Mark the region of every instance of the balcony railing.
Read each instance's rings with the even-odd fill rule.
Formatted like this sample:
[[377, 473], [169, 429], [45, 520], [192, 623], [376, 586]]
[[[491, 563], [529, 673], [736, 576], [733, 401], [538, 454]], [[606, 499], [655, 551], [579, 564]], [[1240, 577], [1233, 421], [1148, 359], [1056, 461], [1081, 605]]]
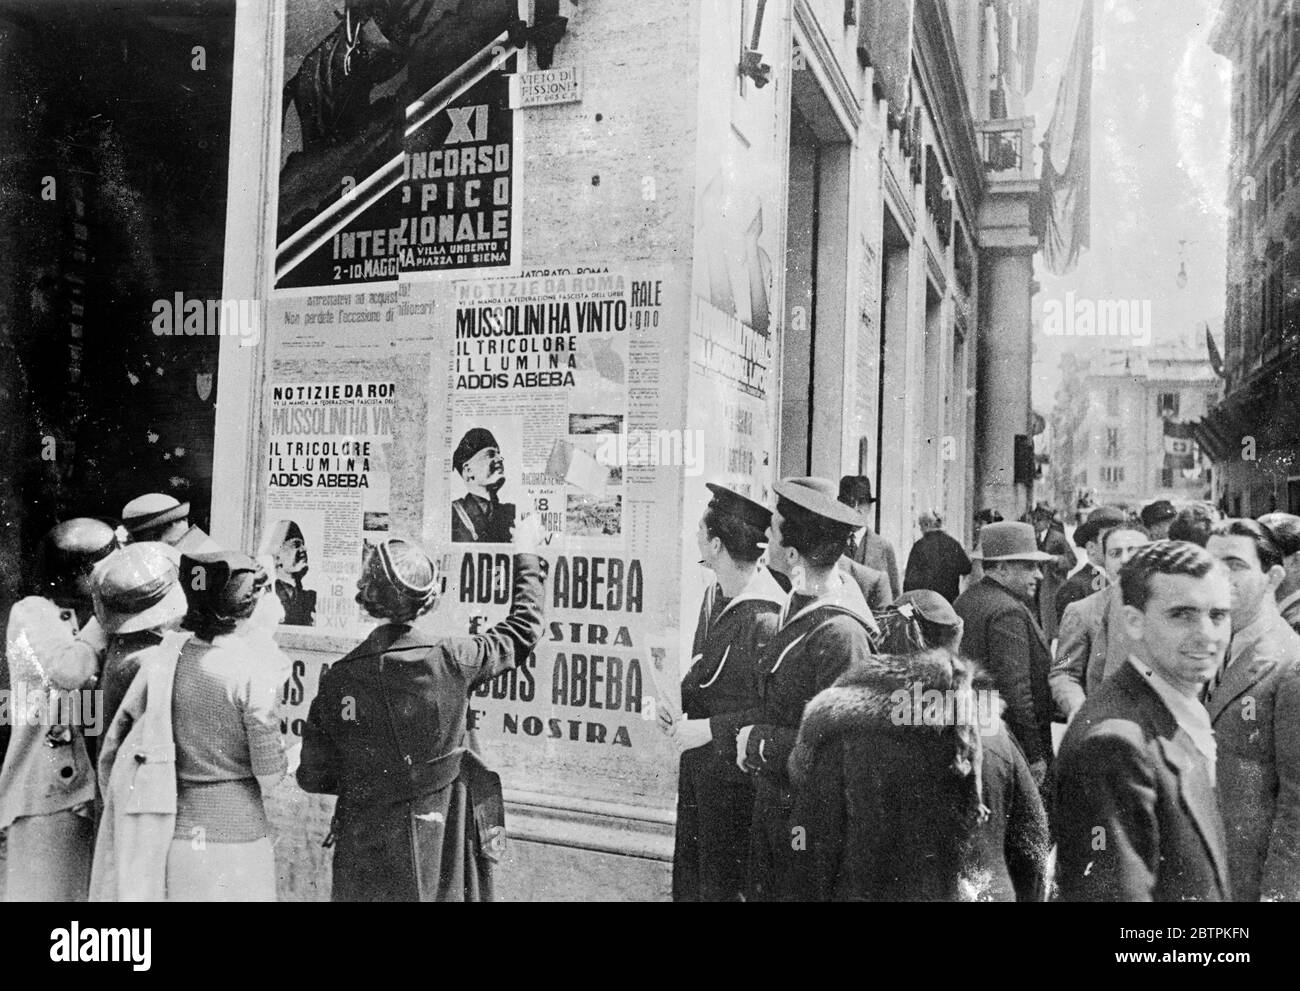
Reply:
[[991, 179], [1016, 180], [1031, 180], [1035, 178], [1033, 143], [1034, 118], [1014, 118], [1012, 119], [990, 120], [977, 123], [980, 155], [986, 172]]

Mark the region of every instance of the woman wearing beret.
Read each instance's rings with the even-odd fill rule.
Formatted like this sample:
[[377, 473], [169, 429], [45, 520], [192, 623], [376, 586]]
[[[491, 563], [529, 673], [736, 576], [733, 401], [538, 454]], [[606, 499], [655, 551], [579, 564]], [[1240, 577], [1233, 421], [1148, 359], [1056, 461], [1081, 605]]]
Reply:
[[806, 863], [796, 876], [798, 896], [807, 900], [925, 901], [932, 900], [1043, 901], [1049, 840], [1045, 810], [1024, 757], [1003, 726], [998, 700], [971, 662], [957, 655], [963, 624], [950, 605], [938, 592], [919, 590], [903, 594], [894, 607], [909, 617], [916, 634], [902, 652], [856, 660], [837, 682], [808, 703], [789, 764], [797, 795], [792, 820], [806, 829]]
[[180, 576], [189, 608], [181, 626], [195, 635], [182, 646], [175, 668], [172, 699], [172, 720], [176, 755], [177, 801], [176, 825], [167, 860], [166, 885], [168, 901], [275, 901], [277, 876], [262, 795], [282, 779], [288, 768], [280, 733], [279, 690], [290, 662], [265, 632], [284, 615], [263, 566], [246, 555], [222, 552], [181, 556]]
[[[97, 793], [93, 758], [82, 724], [52, 725], [50, 718], [33, 718], [30, 709], [16, 719], [0, 773], [0, 830], [8, 829], [5, 897], [7, 901], [67, 902], [87, 900], [94, 839], [94, 803]], [[71, 693], [91, 690], [96, 683], [105, 643], [104, 631], [92, 618], [91, 586], [95, 567], [118, 547], [112, 527], [95, 519], [77, 518], [57, 524], [43, 539], [39, 592], [15, 602], [8, 620], [6, 650], [13, 701], [48, 702], [52, 697], [71, 700]]]
[[738, 901], [744, 894], [747, 872], [750, 822], [753, 809], [753, 784], [735, 762], [735, 734], [731, 731], [715, 733], [713, 719], [751, 708], [758, 703], [756, 660], [774, 633], [784, 593], [767, 569], [759, 565], [772, 511], [720, 485], [707, 484], [713, 496], [698, 526], [697, 541], [702, 563], [717, 576], [704, 598], [694, 637], [692, 666], [682, 682], [682, 719], [676, 721], [669, 709], [659, 708], [659, 724], [684, 749], [680, 761], [672, 894], [675, 901]]
[[749, 896], [757, 900], [778, 900], [796, 897], [796, 874], [806, 866], [795, 822], [790, 817], [794, 798], [786, 766], [805, 706], [819, 692], [831, 685], [852, 661], [872, 654], [870, 613], [858, 587], [837, 565], [855, 529], [864, 525], [859, 513], [838, 501], [836, 485], [820, 478], [793, 478], [774, 485], [777, 501], [769, 532], [768, 565], [787, 574], [793, 584], [781, 611], [777, 631], [758, 659], [759, 699], [757, 706], [713, 718], [712, 722], [719, 741], [734, 736], [737, 765], [754, 775], [756, 793], [751, 835]]
[[480, 636], [443, 636], [418, 621], [438, 604], [438, 572], [432, 561], [414, 544], [397, 538], [380, 541], [368, 555], [358, 586], [357, 602], [381, 623], [361, 644], [325, 672], [305, 725], [298, 783], [308, 792], [338, 795], [331, 835], [334, 845], [332, 898], [336, 901], [491, 901], [493, 865], [504, 849], [504, 816], [500, 780], [466, 746], [468, 694], [499, 674], [525, 663], [542, 634], [545, 562], [534, 553], [542, 533], [535, 515], [523, 518], [516, 532], [511, 610], [506, 618]]

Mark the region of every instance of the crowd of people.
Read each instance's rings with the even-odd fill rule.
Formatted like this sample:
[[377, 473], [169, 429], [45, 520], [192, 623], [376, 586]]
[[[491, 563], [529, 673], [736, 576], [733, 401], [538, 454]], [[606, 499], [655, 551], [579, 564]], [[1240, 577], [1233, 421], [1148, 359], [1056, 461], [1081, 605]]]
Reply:
[[1074, 531], [1082, 562], [1050, 508], [1039, 506], [1017, 522], [985, 509], [975, 517], [976, 547], [971, 555], [944, 530], [940, 513], [924, 512], [899, 590], [895, 551], [870, 525], [871, 489], [866, 478], [845, 477], [838, 488], [822, 479], [786, 479], [770, 509], [717, 485], [697, 531], [702, 563], [717, 576], [701, 608], [680, 709], [659, 712], [660, 726], [682, 749], [672, 887], [677, 900], [1300, 900], [1300, 517], [1275, 512], [1259, 519], [1218, 519], [1210, 509], [1155, 500], [1135, 515], [1113, 505], [1094, 508]]
[[[935, 510], [924, 513], [901, 575], [894, 549], [871, 525], [872, 487], [865, 477], [783, 479], [769, 507], [716, 483], [695, 534], [701, 564], [711, 572], [678, 705], [661, 699], [654, 718], [680, 753], [672, 893], [675, 900], [1300, 900], [1300, 517], [1275, 513], [1250, 521], [1155, 501], [1136, 515], [1114, 506], [1095, 507], [1069, 537], [1045, 506], [1014, 522], [982, 510], [969, 555]], [[221, 548], [188, 521], [188, 505], [151, 493], [125, 506], [120, 529], [90, 517], [59, 522], [44, 538], [33, 593], [12, 607], [5, 636], [11, 688], [65, 718], [15, 719], [0, 775], [0, 830], [7, 830], [7, 900], [274, 900], [277, 880], [265, 799], [288, 773], [307, 791], [338, 796], [330, 832], [335, 900], [490, 900], [505, 833], [501, 781], [466, 744], [467, 697], [487, 681], [527, 661], [543, 631], [542, 531], [534, 513], [516, 519], [510, 614], [476, 636], [439, 636], [423, 620], [439, 602], [439, 566], [414, 543], [394, 536], [376, 543], [364, 560], [355, 600], [378, 625], [322, 677], [297, 748], [280, 732], [279, 694], [290, 663], [273, 638], [298, 559], [287, 530], [283, 555], [258, 559]]]
[[0, 828], [6, 835], [6, 901], [270, 901], [276, 898], [276, 869], [265, 804], [268, 794], [292, 771], [304, 790], [338, 796], [330, 836], [335, 900], [484, 900], [492, 897], [491, 868], [502, 852], [504, 815], [500, 781], [464, 744], [467, 696], [488, 680], [525, 661], [542, 634], [542, 591], [547, 568], [535, 551], [543, 536], [536, 515], [526, 515], [514, 530], [513, 600], [508, 617], [478, 636], [438, 637], [417, 622], [437, 605], [441, 583], [436, 564], [414, 543], [395, 537], [379, 541], [368, 553], [357, 586], [357, 603], [378, 622], [368, 637], [324, 674], [299, 746], [288, 747], [281, 731], [280, 694], [291, 664], [272, 637], [286, 615], [300, 536], [282, 532], [284, 546], [263, 560], [221, 548], [188, 520], [189, 506], [163, 494], [149, 494], [125, 506], [120, 528], [94, 518], [74, 518], [55, 525], [43, 538], [33, 593], [12, 606], [6, 632], [12, 730], [0, 772]]

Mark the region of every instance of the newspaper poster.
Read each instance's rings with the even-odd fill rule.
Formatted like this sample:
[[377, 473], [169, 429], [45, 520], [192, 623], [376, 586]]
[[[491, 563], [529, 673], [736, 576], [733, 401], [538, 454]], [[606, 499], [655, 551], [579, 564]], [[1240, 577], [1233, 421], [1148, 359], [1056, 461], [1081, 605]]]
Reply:
[[275, 269], [276, 288], [343, 286], [437, 273], [511, 269], [516, 259], [517, 114], [509, 108], [509, 75], [521, 60], [511, 29], [518, 17], [518, 0], [481, 0], [449, 10], [439, 4], [373, 4], [348, 1], [337, 16], [333, 5], [307, 0], [288, 0], [283, 45], [283, 89]]
[[671, 755], [648, 713], [655, 692], [647, 664], [669, 671], [673, 625], [676, 521], [667, 512], [654, 519], [649, 508], [669, 505], [695, 441], [683, 446], [680, 429], [661, 447], [662, 426], [680, 414], [678, 387], [663, 346], [668, 281], [655, 272], [639, 273], [599, 267], [531, 271], [518, 279], [457, 282], [449, 321], [454, 350], [448, 371], [451, 406], [449, 420], [448, 598], [439, 621], [475, 633], [506, 617], [512, 592], [510, 530], [524, 512], [537, 514], [548, 538], [547, 631], [527, 663], [472, 695], [470, 718], [478, 743], [496, 758], [509, 788], [514, 768], [526, 786], [605, 795], [614, 781], [629, 800], [671, 791]]
[[372, 623], [355, 603], [355, 585], [366, 551], [389, 531], [390, 469], [388, 458], [393, 435], [393, 413], [397, 390], [395, 382], [360, 379], [349, 381], [275, 381], [270, 384], [270, 426], [265, 454], [266, 500], [259, 554], [273, 563], [275, 590], [285, 611], [284, 626], [360, 639]]

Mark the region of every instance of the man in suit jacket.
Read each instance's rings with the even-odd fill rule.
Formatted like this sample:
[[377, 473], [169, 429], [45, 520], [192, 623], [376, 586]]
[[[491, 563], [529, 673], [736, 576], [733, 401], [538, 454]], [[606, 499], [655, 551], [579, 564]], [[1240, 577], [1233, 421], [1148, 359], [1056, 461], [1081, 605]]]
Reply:
[[1041, 576], [1040, 565], [1051, 557], [1037, 549], [1033, 528], [1027, 523], [1001, 522], [982, 527], [976, 558], [982, 562], [984, 577], [960, 595], [953, 607], [964, 623], [963, 651], [991, 675], [1006, 706], [1005, 721], [1023, 750], [1036, 784], [1046, 789], [1052, 754], [1051, 727], [1053, 710], [1048, 681], [1050, 650], [1032, 608], [1034, 593]]
[[[884, 572], [888, 578], [890, 603], [902, 593], [894, 546], [868, 524], [853, 544], [849, 556], [859, 564], [874, 570]], [[870, 478], [864, 476], [845, 476], [840, 479], [838, 501], [862, 514], [864, 519], [870, 516], [871, 507], [877, 500], [873, 497]]]
[[1090, 695], [1069, 727], [1060, 750], [1057, 783], [1057, 898], [1069, 901], [1223, 901], [1231, 898], [1224, 828], [1215, 793], [1216, 739], [1198, 697], [1224, 656], [1230, 634], [1231, 589], [1226, 571], [1207, 551], [1186, 542], [1159, 541], [1142, 548], [1120, 572], [1126, 629], [1137, 647], [1128, 664]]
[[1123, 602], [1117, 582], [1121, 567], [1149, 540], [1145, 532], [1135, 524], [1125, 524], [1106, 530], [1102, 542], [1108, 586], [1083, 600], [1068, 606], [1062, 618], [1056, 653], [1049, 679], [1053, 698], [1061, 715], [1068, 722], [1082, 704], [1086, 694], [1094, 692], [1105, 679], [1123, 667], [1134, 647], [1125, 635], [1122, 617]]
[[894, 600], [890, 593], [887, 575], [883, 572], [855, 562], [846, 554], [839, 559], [839, 568], [855, 580], [870, 610], [875, 613], [890, 605]]
[[1239, 901], [1300, 900], [1300, 639], [1279, 615], [1273, 591], [1283, 578], [1282, 554], [1268, 529], [1251, 520], [1229, 520], [1213, 528], [1206, 549], [1227, 566], [1233, 590], [1232, 641], [1223, 671], [1213, 683], [1206, 703], [1218, 746], [1218, 790], [1227, 829], [1227, 853], [1234, 894]]

